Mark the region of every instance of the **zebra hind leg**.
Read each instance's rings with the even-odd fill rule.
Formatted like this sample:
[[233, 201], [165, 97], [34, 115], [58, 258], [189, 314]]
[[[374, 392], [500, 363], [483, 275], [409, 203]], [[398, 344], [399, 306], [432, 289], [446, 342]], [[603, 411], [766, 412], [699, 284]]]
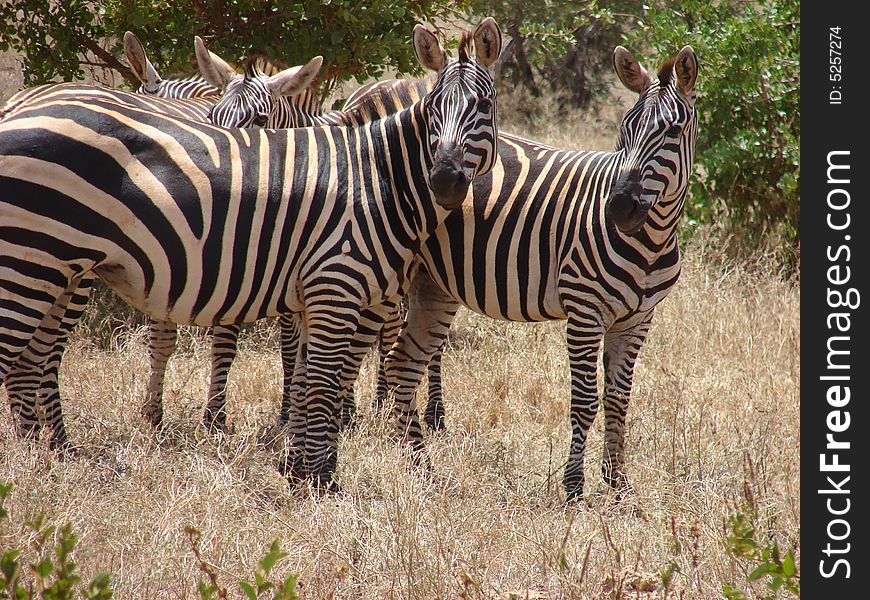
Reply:
[[[5, 339], [0, 354], [0, 378], [6, 385], [10, 407], [18, 436], [24, 439], [38, 439], [45, 419], [39, 399], [39, 392], [44, 374], [43, 366], [56, 351], [56, 345], [59, 340], [65, 341], [66, 334], [65, 319], [67, 309], [79, 285], [80, 278], [74, 278], [53, 303], [31, 301], [28, 312], [31, 316], [39, 311], [40, 306], [45, 308], [42, 319], [35, 326], [32, 320], [9, 311], [0, 318], [0, 335]], [[51, 444], [53, 448], [62, 449], [66, 442], [66, 435], [61, 419], [58, 433], [53, 423]], [[0, 297], [0, 308], [9, 300]], [[10, 331], [5, 336], [2, 331]], [[14, 300], [9, 306], [15, 306]]]
[[390, 300], [380, 305], [362, 311], [357, 329], [350, 343], [347, 354], [348, 358], [342, 370], [339, 391], [339, 405], [341, 409], [341, 418], [340, 429], [349, 428], [355, 424], [356, 404], [354, 396], [354, 385], [357, 379], [361, 365], [368, 351], [382, 339], [389, 320], [393, 319], [397, 311], [397, 305]]
[[405, 320], [407, 313], [407, 300], [404, 299], [387, 315], [379, 337], [378, 349], [379, 353], [377, 381], [375, 395], [372, 401], [372, 413], [379, 416], [383, 413], [388, 391], [385, 364], [386, 357], [398, 339], [400, 333], [405, 324]]
[[417, 464], [428, 465], [416, 401], [416, 392], [425, 370], [432, 357], [443, 344], [459, 306], [454, 299], [443, 292], [426, 273], [421, 271], [415, 278], [408, 296], [408, 311], [406, 323], [399, 336], [398, 340], [389, 353], [385, 362], [388, 385], [393, 396], [397, 430], [400, 439], [409, 446]]

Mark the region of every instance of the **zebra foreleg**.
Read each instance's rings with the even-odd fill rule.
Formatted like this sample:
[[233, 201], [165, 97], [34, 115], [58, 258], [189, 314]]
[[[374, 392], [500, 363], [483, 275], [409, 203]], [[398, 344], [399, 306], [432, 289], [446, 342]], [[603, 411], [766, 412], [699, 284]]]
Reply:
[[227, 432], [226, 417], [226, 389], [229, 371], [237, 353], [237, 347], [240, 325], [223, 325], [213, 327], [212, 332], [212, 364], [209, 389], [205, 410], [203, 416], [203, 424], [210, 431], [215, 432], [219, 431]]
[[145, 420], [154, 427], [158, 427], [162, 423], [163, 411], [162, 401], [167, 363], [176, 346], [177, 334], [177, 325], [169, 322], [150, 322], [149, 327], [149, 339], [150, 371], [145, 400], [140, 412]]
[[337, 461], [338, 417], [340, 408], [337, 404], [341, 370], [346, 361], [350, 343], [357, 329], [360, 314], [344, 306], [342, 311], [330, 308], [309, 311], [306, 316], [307, 328], [306, 353], [306, 374], [307, 394], [304, 402], [305, 424], [305, 462], [307, 475], [316, 489], [337, 492], [338, 486], [333, 479]]
[[605, 422], [605, 439], [602, 468], [603, 476], [608, 485], [622, 495], [631, 492], [631, 487], [623, 471], [624, 459], [625, 422], [630, 398], [635, 363], [649, 329], [652, 316], [651, 310], [640, 322], [627, 329], [616, 331], [609, 331], [604, 338], [603, 353], [605, 376], [603, 403]]
[[584, 492], [584, 457], [588, 433], [597, 413], [599, 404], [597, 389], [597, 359], [603, 335], [602, 329], [595, 318], [569, 315], [567, 327], [567, 344], [571, 376], [571, 393], [570, 416], [572, 435], [563, 480], [568, 502], [582, 501]]
[[427, 370], [428, 392], [428, 400], [424, 415], [424, 420], [428, 429], [434, 431], [445, 430], [445, 411], [443, 403], [441, 372], [441, 366], [443, 351], [446, 341], [444, 341], [433, 356], [428, 365]]
[[420, 272], [415, 279], [408, 297], [408, 312], [406, 323], [385, 362], [388, 385], [394, 401], [394, 413], [397, 419], [397, 429], [401, 440], [410, 446], [418, 462], [427, 462], [416, 402], [416, 391], [424, 372], [432, 357], [442, 345], [459, 306], [453, 299], [436, 286], [426, 272]]

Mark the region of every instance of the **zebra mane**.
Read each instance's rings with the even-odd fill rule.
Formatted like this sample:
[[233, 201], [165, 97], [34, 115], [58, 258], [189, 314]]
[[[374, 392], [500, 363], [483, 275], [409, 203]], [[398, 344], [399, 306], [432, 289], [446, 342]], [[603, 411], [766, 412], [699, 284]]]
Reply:
[[468, 62], [470, 59], [471, 50], [473, 46], [473, 33], [468, 30], [463, 30], [460, 35], [458, 46], [459, 61]]
[[664, 61], [658, 71], [657, 75], [661, 89], [667, 86], [671, 80], [673, 75], [673, 71], [676, 63], [676, 57], [671, 57]]
[[418, 101], [432, 89], [436, 80], [436, 75], [431, 75], [421, 79], [396, 79], [377, 83], [342, 109], [343, 119], [346, 123], [360, 123], [374, 121], [405, 109]]
[[262, 53], [256, 52], [250, 54], [246, 59], [243, 70], [244, 78], [251, 79], [261, 76], [272, 76], [289, 67], [275, 59], [273, 59]]

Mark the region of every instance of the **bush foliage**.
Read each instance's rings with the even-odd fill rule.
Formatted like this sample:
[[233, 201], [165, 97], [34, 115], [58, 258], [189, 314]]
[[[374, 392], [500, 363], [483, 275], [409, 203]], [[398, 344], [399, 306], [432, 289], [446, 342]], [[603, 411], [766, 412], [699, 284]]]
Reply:
[[414, 23], [429, 21], [444, 22], [455, 18], [466, 3], [437, 0], [313, 0], [267, 3], [256, 0], [229, 0], [214, 2], [195, 0], [151, 0], [143, 2], [116, 0], [68, 0], [48, 3], [43, 0], [20, 0], [0, 5], [0, 50], [14, 49], [22, 54], [26, 83], [31, 85], [58, 79], [82, 79], [85, 70], [94, 67], [118, 71], [132, 84], [139, 85], [123, 59], [122, 38], [124, 31], [131, 30], [141, 39], [153, 63], [166, 74], [192, 70], [193, 36], [200, 35], [210, 49], [230, 61], [241, 62], [250, 51], [264, 52], [289, 64], [304, 64], [317, 54], [325, 56], [321, 79], [327, 92], [337, 81], [381, 76], [388, 67], [401, 74], [419, 71], [410, 39]]
[[628, 40], [633, 46], [650, 48], [660, 56], [674, 54], [685, 44], [692, 44], [701, 62], [701, 75], [698, 80], [700, 125], [696, 154], [696, 171], [687, 213], [690, 218], [703, 221], [725, 218], [744, 239], [764, 242], [769, 235], [784, 242], [786, 247], [797, 253], [800, 210], [800, 90], [799, 67], [800, 28], [799, 3], [795, 0], [765, 0], [758, 2], [726, 0], [680, 0], [653, 3], [647, 15], [632, 32]]

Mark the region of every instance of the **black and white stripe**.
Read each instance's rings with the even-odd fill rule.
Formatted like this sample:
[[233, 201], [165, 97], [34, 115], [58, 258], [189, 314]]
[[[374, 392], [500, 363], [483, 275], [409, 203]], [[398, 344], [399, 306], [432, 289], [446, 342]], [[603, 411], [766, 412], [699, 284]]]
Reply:
[[[623, 471], [624, 430], [634, 367], [656, 307], [676, 283], [680, 270], [677, 229], [692, 168], [698, 119], [695, 109], [696, 56], [689, 46], [663, 65], [655, 79], [648, 75], [629, 52], [620, 47], [614, 53], [614, 67], [625, 86], [639, 94], [638, 102], [624, 115], [615, 152], [563, 151], [510, 135], [501, 135], [498, 146], [499, 162], [487, 177], [474, 180], [471, 205], [450, 215], [425, 243], [421, 253], [423, 267], [411, 286], [407, 323], [385, 363], [400, 414], [416, 413], [414, 392], [431, 357], [440, 350], [459, 305], [494, 318], [515, 321], [567, 320], [567, 337], [571, 374], [571, 444], [563, 481], [570, 499], [583, 497], [583, 463], [587, 434], [598, 410], [597, 359], [603, 341], [605, 380], [603, 395], [605, 430], [604, 476], [611, 486], [622, 491], [627, 485]], [[443, 417], [443, 406], [431, 405], [426, 412], [431, 426]]]
[[[488, 136], [491, 154], [496, 151], [495, 94], [488, 68], [498, 55], [502, 37], [490, 18], [460, 42], [460, 60], [449, 61], [432, 33], [419, 26], [414, 33], [415, 48], [424, 66], [440, 71], [433, 90], [411, 108], [371, 123], [289, 130], [227, 130], [93, 98], [39, 103], [6, 116], [0, 127], [0, 382], [20, 360], [32, 360], [43, 349], [28, 347], [37, 328], [57, 329], [71, 294], [85, 275], [95, 273], [131, 304], [157, 320], [202, 325], [235, 324], [295, 312], [304, 313], [302, 340], [305, 344], [306, 397], [293, 409], [287, 464], [290, 477], [310, 476], [319, 484], [330, 485], [335, 464], [337, 375], [362, 310], [404, 293], [421, 243], [465, 196], [458, 183], [483, 175], [493, 159], [479, 152]], [[454, 144], [429, 144], [435, 113], [441, 115], [441, 125], [462, 132]], [[473, 37], [477, 58], [468, 56]], [[469, 162], [479, 166], [472, 174], [466, 171]], [[461, 90], [462, 103], [455, 103], [456, 88]]]

